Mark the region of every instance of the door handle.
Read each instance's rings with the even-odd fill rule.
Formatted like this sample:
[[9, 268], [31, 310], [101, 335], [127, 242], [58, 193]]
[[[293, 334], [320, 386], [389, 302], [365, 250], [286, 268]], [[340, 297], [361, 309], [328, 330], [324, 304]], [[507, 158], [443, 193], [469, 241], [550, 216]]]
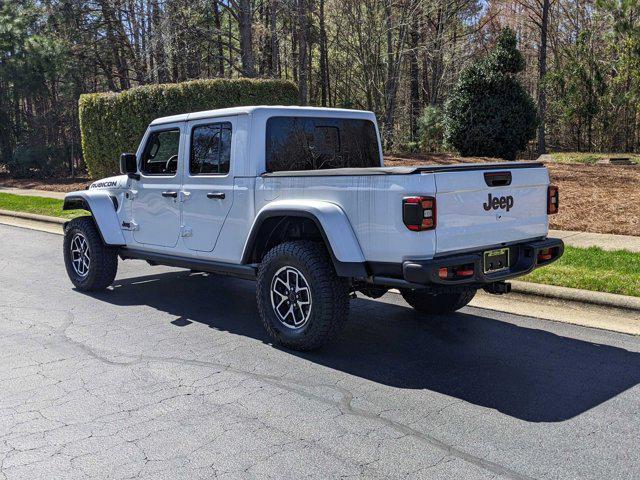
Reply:
[[207, 193], [207, 198], [210, 199], [225, 199], [225, 193], [219, 192], [214, 193], [210, 192], [211, 193]]
[[166, 197], [177, 198], [177, 194], [178, 195], [176, 191], [163, 191], [162, 194], [163, 197]]

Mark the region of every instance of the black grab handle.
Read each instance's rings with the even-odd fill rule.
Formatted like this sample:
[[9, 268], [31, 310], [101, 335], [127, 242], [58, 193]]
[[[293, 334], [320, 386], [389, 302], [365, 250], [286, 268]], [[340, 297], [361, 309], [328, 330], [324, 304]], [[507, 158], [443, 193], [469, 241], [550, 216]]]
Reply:
[[510, 171], [506, 171], [504, 172], [484, 172], [484, 178], [486, 183], [489, 187], [510, 186], [512, 179], [512, 175]]
[[207, 198], [212, 199], [224, 199], [226, 194], [221, 192], [213, 193], [209, 192], [211, 193], [207, 193]]

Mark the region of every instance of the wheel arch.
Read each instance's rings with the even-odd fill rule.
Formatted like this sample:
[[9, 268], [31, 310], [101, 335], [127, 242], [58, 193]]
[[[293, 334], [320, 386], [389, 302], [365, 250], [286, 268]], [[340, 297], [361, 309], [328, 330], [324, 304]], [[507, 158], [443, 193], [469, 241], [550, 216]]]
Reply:
[[90, 212], [102, 239], [106, 245], [120, 246], [126, 243], [124, 236], [121, 231], [119, 219], [116, 210], [117, 206], [112, 197], [108, 192], [102, 191], [79, 191], [67, 194], [64, 199], [63, 210], [82, 209]]
[[345, 213], [338, 205], [328, 202], [283, 201], [272, 203], [263, 208], [257, 215], [244, 247], [241, 264], [258, 263], [270, 248], [284, 241], [294, 239], [316, 239], [322, 241], [328, 251], [337, 274], [343, 277], [363, 278], [367, 276], [366, 263], [357, 239]]

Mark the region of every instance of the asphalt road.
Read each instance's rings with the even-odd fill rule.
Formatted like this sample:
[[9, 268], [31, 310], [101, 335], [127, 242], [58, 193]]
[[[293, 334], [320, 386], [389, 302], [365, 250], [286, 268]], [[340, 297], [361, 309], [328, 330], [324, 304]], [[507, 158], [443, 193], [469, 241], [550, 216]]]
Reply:
[[351, 320], [339, 340], [323, 350], [305, 355], [270, 346], [257, 317], [253, 282], [196, 274], [129, 261], [121, 263], [114, 290], [91, 296], [73, 290], [63, 268], [60, 236], [0, 225], [0, 479], [131, 478], [345, 478], [629, 478], [640, 478], [640, 338], [631, 336], [471, 308], [447, 317], [421, 318], [392, 293], [377, 301], [362, 298], [352, 301]]

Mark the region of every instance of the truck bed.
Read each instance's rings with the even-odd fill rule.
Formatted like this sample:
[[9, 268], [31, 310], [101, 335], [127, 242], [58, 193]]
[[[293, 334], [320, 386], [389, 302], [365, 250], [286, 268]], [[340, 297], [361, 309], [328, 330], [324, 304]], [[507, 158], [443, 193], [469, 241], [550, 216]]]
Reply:
[[530, 168], [538, 168], [544, 165], [540, 162], [498, 162], [494, 163], [466, 163], [450, 165], [401, 166], [389, 167], [347, 168], [310, 170], [269, 172], [262, 175], [264, 177], [316, 177], [339, 176], [361, 176], [384, 175], [405, 175], [423, 173], [434, 173], [466, 171], [515, 169]]

